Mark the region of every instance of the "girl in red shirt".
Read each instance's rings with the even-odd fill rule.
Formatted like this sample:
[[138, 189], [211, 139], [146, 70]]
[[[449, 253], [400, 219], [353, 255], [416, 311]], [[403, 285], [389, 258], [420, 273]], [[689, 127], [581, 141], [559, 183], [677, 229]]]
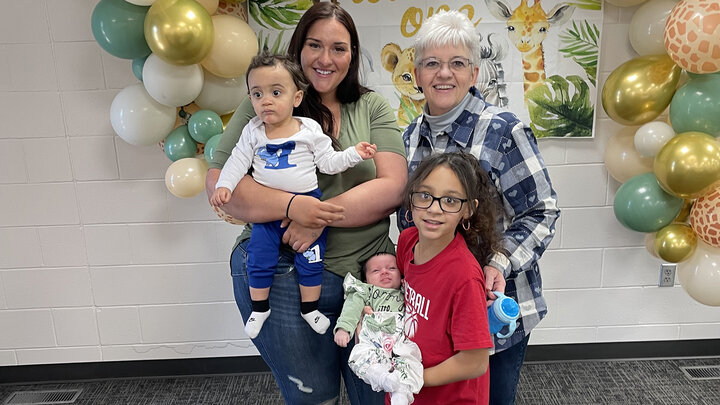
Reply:
[[420, 347], [424, 368], [424, 386], [415, 397], [415, 404], [487, 404], [489, 400], [489, 349], [493, 345], [488, 327], [485, 284], [480, 264], [485, 264], [499, 242], [499, 236], [495, 230], [497, 205], [492, 197], [496, 191], [474, 157], [465, 153], [444, 153], [426, 157], [414, 171], [406, 187], [404, 207], [411, 212], [414, 226], [400, 233], [397, 251], [398, 265], [404, 276], [405, 292], [405, 334]]

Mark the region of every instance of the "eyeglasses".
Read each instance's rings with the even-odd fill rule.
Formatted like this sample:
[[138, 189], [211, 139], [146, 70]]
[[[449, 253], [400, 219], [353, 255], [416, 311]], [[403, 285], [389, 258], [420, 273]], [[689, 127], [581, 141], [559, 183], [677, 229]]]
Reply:
[[446, 62], [440, 61], [439, 59], [432, 57], [424, 59], [420, 62], [421, 69], [431, 72], [436, 72], [440, 70], [443, 64], [447, 64], [450, 70], [457, 73], [466, 71], [472, 64], [468, 58], [458, 57], [453, 57], [450, 61]]
[[426, 192], [413, 192], [410, 194], [411, 198], [411, 205], [416, 208], [421, 209], [429, 209], [435, 201], [437, 201], [441, 210], [446, 213], [458, 213], [462, 208], [463, 204], [469, 200], [455, 197], [447, 196], [436, 197]]

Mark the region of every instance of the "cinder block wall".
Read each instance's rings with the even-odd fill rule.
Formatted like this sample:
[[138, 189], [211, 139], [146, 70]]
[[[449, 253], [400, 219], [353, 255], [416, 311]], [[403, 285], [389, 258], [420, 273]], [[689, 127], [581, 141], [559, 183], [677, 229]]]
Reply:
[[[0, 182], [0, 366], [60, 363], [253, 355], [257, 353], [242, 331], [242, 323], [233, 300], [228, 265], [229, 251], [240, 229], [216, 219], [203, 196], [182, 200], [171, 195], [164, 185], [164, 174], [169, 162], [158, 146], [138, 147], [129, 145], [113, 134], [108, 112], [114, 96], [124, 87], [137, 81], [131, 73], [130, 61], [111, 57], [93, 41], [89, 20], [97, 0], [0, 0]], [[609, 177], [602, 160], [607, 139], [621, 128], [598, 109], [595, 139], [539, 141], [563, 210], [555, 240], [541, 262], [550, 313], [532, 336], [531, 344], [551, 344], [720, 338], [720, 308], [705, 307], [691, 300], [678, 284], [673, 288], [658, 288], [659, 261], [645, 251], [642, 234], [626, 230], [613, 218], [612, 201], [619, 184]], [[606, 4], [603, 30], [600, 86], [615, 67], [636, 56], [627, 41], [628, 24], [635, 8], [623, 9]]]

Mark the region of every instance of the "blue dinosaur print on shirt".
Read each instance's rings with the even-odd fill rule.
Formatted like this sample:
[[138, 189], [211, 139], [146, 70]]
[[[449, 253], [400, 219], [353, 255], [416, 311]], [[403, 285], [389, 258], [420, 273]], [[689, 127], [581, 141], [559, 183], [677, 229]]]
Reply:
[[264, 147], [260, 148], [257, 153], [259, 157], [266, 162], [265, 167], [267, 169], [285, 169], [295, 167], [298, 165], [289, 163], [289, 156], [296, 147], [295, 141], [290, 141], [280, 144], [268, 144]]

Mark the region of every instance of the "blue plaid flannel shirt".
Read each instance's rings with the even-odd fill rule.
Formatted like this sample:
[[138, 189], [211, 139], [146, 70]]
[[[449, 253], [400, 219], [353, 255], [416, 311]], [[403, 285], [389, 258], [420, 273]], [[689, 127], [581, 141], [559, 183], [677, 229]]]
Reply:
[[[488, 263], [502, 272], [507, 283], [505, 293], [515, 299], [520, 307], [520, 317], [517, 329], [510, 338], [500, 339], [493, 335], [496, 353], [521, 341], [540, 321], [547, 314], [547, 306], [542, 294], [542, 280], [537, 262], [550, 243], [555, 233], [555, 223], [560, 213], [547, 169], [537, 147], [537, 142], [531, 129], [520, 121], [515, 114], [486, 102], [476, 87], [469, 89], [472, 96], [467, 107], [452, 124], [449, 132], [440, 133], [433, 139], [429, 125], [420, 114], [406, 129], [403, 136], [408, 159], [409, 173], [413, 172], [423, 158], [433, 153], [464, 151], [478, 157], [480, 165], [487, 171], [499, 194], [504, 212], [499, 225], [502, 229], [504, 254], [495, 254]], [[405, 213], [401, 210], [398, 215], [398, 225], [402, 229], [412, 226], [405, 219]]]

